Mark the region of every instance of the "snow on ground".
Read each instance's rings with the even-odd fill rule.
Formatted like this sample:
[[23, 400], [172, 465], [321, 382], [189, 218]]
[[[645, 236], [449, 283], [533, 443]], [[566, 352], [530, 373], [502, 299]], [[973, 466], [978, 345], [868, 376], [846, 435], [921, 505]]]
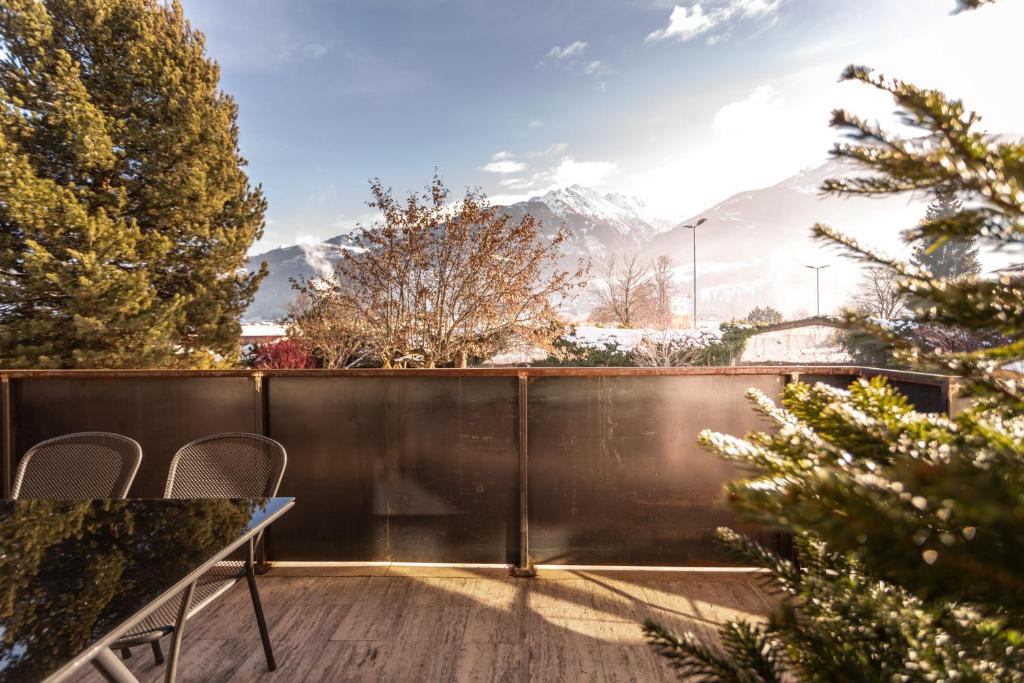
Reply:
[[718, 339], [720, 335], [717, 323], [707, 322], [701, 322], [701, 329], [675, 329], [661, 330], [650, 328], [631, 328], [627, 329], [581, 325], [575, 328], [575, 334], [565, 335], [570, 339], [578, 343], [595, 347], [601, 347], [610, 343], [617, 343], [621, 350], [632, 350], [643, 339], [648, 337], [663, 341], [670, 341], [692, 339], [696, 338], [702, 340]]
[[276, 323], [264, 322], [248, 323], [242, 324], [242, 337], [282, 337], [286, 335], [286, 330], [284, 326]]
[[[584, 325], [576, 326], [573, 334], [566, 334], [565, 338], [578, 344], [600, 349], [610, 344], [617, 344], [620, 351], [632, 351], [646, 336], [662, 342], [696, 338], [705, 343], [717, 340], [720, 336], [717, 322], [702, 322], [700, 329], [676, 329], [660, 330], [652, 328], [619, 328]], [[538, 348], [512, 348], [495, 355], [484, 364], [490, 365], [505, 366], [523, 365], [546, 358], [548, 353]]]
[[838, 342], [835, 328], [818, 326], [771, 332], [753, 336], [748, 341], [740, 360], [741, 364], [774, 363], [830, 363], [843, 364], [851, 362], [850, 356]]
[[[741, 364], [776, 363], [831, 363], [842, 364], [851, 362], [850, 357], [835, 339], [835, 329], [827, 327], [807, 327], [755, 335], [749, 339], [740, 360]], [[699, 328], [659, 330], [651, 328], [636, 328], [626, 329], [588, 325], [576, 326], [574, 334], [567, 335], [569, 340], [598, 349], [615, 342], [622, 351], [631, 351], [645, 338], [653, 338], [660, 342], [693, 339], [706, 343], [720, 338], [719, 324], [714, 321], [701, 321]], [[487, 365], [523, 365], [545, 358], [547, 354], [538, 348], [513, 348], [496, 355], [488, 361]], [[262, 322], [242, 325], [242, 336], [249, 339], [283, 337], [286, 333], [284, 326], [274, 323]], [[1024, 362], [1006, 368], [1024, 374]]]

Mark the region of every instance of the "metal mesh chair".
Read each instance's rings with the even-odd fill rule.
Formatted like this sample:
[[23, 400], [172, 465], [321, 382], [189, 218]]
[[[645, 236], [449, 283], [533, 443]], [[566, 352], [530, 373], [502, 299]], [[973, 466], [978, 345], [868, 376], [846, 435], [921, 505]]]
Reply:
[[10, 496], [15, 499], [121, 499], [125, 498], [140, 465], [142, 457], [142, 447], [135, 440], [118, 434], [103, 432], [80, 432], [61, 436], [44, 441], [32, 447], [21, 459]]
[[[206, 437], [193, 441], [180, 448], [172, 460], [165, 490], [165, 498], [249, 498], [272, 497], [277, 493], [287, 462], [285, 448], [273, 439], [249, 433], [226, 433]], [[247, 580], [269, 670], [274, 672], [276, 664], [255, 580], [254, 561], [255, 548], [259, 538], [250, 539], [245, 560], [222, 562], [198, 580], [191, 591], [186, 593], [180, 608], [169, 601], [111, 646], [128, 659], [131, 647], [151, 643], [156, 664], [164, 663], [159, 639], [173, 633], [176, 639], [171, 648], [176, 648], [180, 639], [180, 613], [185, 612], [185, 620], [189, 619], [243, 579]]]
[[180, 448], [172, 460], [164, 496], [168, 498], [241, 498], [270, 497], [277, 492], [286, 464], [286, 454], [282, 445], [272, 439], [255, 434], [239, 433], [226, 433], [206, 437], [193, 441]]

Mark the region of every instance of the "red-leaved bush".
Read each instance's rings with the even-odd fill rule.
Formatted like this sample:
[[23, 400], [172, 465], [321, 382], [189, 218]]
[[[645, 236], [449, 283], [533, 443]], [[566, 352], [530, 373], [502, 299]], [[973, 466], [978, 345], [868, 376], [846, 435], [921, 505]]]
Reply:
[[317, 367], [316, 359], [304, 345], [295, 340], [286, 338], [275, 342], [258, 345], [252, 351], [252, 366], [258, 369], [301, 369]]

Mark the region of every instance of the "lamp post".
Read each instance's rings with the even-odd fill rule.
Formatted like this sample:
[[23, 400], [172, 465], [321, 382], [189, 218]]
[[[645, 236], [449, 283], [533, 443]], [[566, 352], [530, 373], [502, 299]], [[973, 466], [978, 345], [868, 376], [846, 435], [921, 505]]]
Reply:
[[828, 265], [815, 266], [809, 265], [804, 266], [816, 271], [816, 317], [820, 317], [820, 271], [830, 266]]
[[696, 238], [697, 228], [706, 222], [707, 218], [700, 218], [695, 224], [682, 226], [693, 231], [693, 306], [692, 310], [693, 318], [693, 328], [697, 330], [697, 273], [696, 250]]

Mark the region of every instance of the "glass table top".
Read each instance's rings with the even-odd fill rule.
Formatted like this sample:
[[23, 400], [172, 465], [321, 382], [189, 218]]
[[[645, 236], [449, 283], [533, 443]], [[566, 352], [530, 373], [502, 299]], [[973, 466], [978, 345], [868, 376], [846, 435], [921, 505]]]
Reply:
[[51, 674], [114, 631], [180, 582], [233, 544], [253, 533], [292, 504], [292, 498], [237, 499], [44, 501], [40, 500], [0, 501], [0, 681], [38, 681]]

